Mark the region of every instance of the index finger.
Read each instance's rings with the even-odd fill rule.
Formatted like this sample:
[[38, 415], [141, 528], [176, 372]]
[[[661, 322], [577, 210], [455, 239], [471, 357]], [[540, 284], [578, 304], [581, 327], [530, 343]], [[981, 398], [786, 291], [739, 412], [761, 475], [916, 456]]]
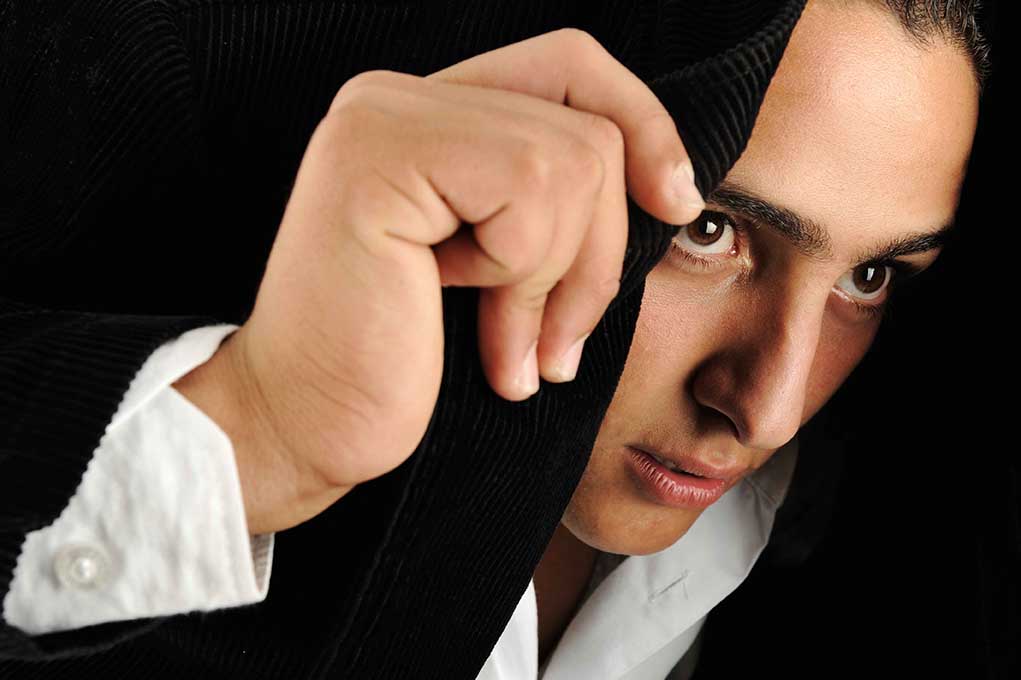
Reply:
[[563, 28], [480, 54], [424, 77], [454, 83], [509, 90], [549, 100], [608, 118], [616, 124], [624, 137], [627, 191], [645, 211], [670, 224], [687, 224], [697, 218], [705, 204], [694, 184], [691, 162], [672, 117], [644, 82], [606, 51], [591, 34], [577, 28]]

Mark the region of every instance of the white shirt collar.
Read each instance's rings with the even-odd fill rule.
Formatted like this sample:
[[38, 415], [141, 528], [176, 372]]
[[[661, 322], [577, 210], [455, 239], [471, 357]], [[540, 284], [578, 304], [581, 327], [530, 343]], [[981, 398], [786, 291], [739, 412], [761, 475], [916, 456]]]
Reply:
[[[769, 539], [775, 513], [787, 494], [797, 458], [797, 435], [763, 465], [707, 508], [676, 543], [655, 554], [628, 557], [599, 584], [569, 623], [545, 669], [543, 680], [605, 679], [662, 680], [690, 646], [709, 612], [746, 578]], [[537, 620], [534, 585], [532, 580], [480, 674], [478, 680], [505, 680], [537, 677]]]

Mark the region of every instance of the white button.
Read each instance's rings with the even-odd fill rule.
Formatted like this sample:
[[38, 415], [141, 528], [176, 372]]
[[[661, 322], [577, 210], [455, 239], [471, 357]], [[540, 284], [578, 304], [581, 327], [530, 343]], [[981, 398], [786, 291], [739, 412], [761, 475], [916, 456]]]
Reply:
[[76, 589], [89, 589], [98, 587], [106, 583], [110, 574], [110, 565], [109, 560], [104, 552], [96, 546], [85, 544], [70, 544], [60, 549], [56, 555], [54, 564], [56, 575], [64, 586]]

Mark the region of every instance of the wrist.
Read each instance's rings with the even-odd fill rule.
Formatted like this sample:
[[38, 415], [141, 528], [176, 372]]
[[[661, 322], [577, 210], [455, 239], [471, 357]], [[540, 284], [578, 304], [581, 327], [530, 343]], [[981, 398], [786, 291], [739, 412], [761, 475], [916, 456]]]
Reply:
[[284, 530], [306, 521], [346, 493], [350, 488], [325, 487], [320, 480], [303, 475], [272, 421], [260, 387], [244, 362], [239, 329], [226, 337], [212, 357], [173, 383], [173, 387], [215, 422], [230, 439], [240, 484], [249, 533], [254, 535]]

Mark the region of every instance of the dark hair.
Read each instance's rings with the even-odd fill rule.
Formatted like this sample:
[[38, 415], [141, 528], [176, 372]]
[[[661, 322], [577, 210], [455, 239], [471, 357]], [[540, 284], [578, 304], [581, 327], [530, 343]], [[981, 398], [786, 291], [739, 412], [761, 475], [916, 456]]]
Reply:
[[930, 46], [934, 36], [941, 38], [970, 57], [980, 94], [984, 91], [991, 68], [990, 46], [983, 32], [978, 17], [984, 11], [983, 0], [872, 0], [884, 6], [895, 15], [909, 36], [922, 46]]

